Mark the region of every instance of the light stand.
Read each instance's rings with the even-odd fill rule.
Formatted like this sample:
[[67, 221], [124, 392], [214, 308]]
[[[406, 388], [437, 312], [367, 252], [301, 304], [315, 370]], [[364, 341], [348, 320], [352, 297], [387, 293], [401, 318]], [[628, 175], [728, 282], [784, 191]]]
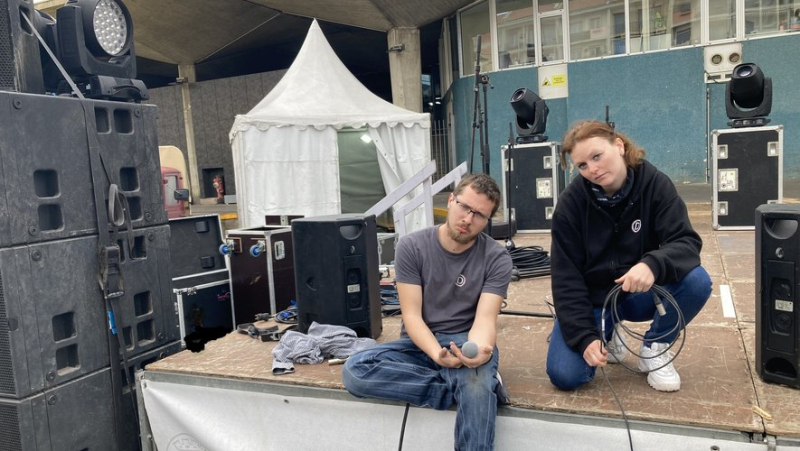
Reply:
[[[480, 143], [481, 167], [484, 174], [490, 175], [490, 161], [488, 137], [488, 117], [487, 86], [493, 88], [489, 81], [489, 76], [481, 73], [480, 63], [481, 35], [477, 35], [477, 39], [475, 67], [474, 101], [473, 116], [473, 125], [471, 137], [469, 164], [469, 171], [473, 170], [475, 140], [476, 128], [478, 131], [478, 135]], [[486, 233], [492, 237], [492, 219], [489, 217]], [[482, 84], [483, 98], [481, 103], [480, 90]]]

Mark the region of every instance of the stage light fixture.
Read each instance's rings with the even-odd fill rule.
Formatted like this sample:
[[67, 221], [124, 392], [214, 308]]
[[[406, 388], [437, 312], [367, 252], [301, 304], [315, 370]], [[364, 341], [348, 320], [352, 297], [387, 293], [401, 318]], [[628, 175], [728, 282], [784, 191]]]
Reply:
[[549, 110], [545, 101], [532, 91], [524, 87], [518, 89], [512, 94], [510, 102], [516, 116], [517, 143], [531, 143], [547, 141], [548, 137], [542, 133], [545, 133], [547, 117]]
[[[125, 5], [120, 0], [69, 0], [66, 4], [57, 10], [55, 28], [57, 55], [62, 66], [73, 79], [78, 88], [85, 97], [125, 101], [141, 101], [149, 98], [144, 83], [136, 79], [136, 61], [133, 40], [133, 29], [131, 17]], [[71, 94], [71, 87], [59, 76], [51, 77], [46, 80], [47, 87], [58, 94]]]
[[744, 63], [738, 65], [733, 69], [732, 76], [727, 86], [725, 100], [727, 117], [732, 120], [727, 123], [734, 128], [765, 125], [771, 121], [766, 117], [771, 113], [772, 99], [772, 85], [771, 78], [765, 76], [759, 67], [752, 63]]

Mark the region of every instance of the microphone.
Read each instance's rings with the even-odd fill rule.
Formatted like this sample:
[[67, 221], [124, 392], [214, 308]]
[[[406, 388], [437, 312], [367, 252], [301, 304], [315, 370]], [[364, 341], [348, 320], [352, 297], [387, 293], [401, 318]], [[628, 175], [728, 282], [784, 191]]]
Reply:
[[478, 346], [474, 342], [468, 341], [461, 346], [461, 351], [464, 356], [468, 358], [475, 358], [478, 354]]

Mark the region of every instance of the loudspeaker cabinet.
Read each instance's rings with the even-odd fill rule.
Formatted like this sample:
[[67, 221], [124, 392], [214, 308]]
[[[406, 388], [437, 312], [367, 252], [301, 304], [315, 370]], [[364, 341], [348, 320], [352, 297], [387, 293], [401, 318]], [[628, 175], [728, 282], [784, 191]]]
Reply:
[[755, 212], [756, 231], [755, 235], [756, 241], [756, 370], [763, 380], [800, 388], [800, 379], [798, 372], [800, 365], [800, 311], [798, 304], [798, 294], [800, 285], [800, 205], [788, 204], [784, 205], [760, 205]]
[[299, 322], [298, 331], [305, 333], [313, 322], [350, 327], [361, 337], [377, 338], [382, 333], [382, 322], [379, 289], [379, 268], [377, 246], [376, 219], [374, 215], [352, 214], [344, 214], [292, 220], [292, 227]]

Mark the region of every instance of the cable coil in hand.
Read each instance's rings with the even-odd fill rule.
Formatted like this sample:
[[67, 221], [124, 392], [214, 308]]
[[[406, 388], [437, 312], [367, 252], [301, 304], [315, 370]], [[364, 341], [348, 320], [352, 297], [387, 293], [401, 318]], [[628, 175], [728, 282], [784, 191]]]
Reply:
[[[669, 365], [680, 354], [685, 342], [685, 333], [680, 333], [685, 327], [685, 319], [679, 306], [673, 296], [663, 287], [654, 284], [650, 291], [657, 306], [661, 303], [661, 298], [674, 308], [678, 316], [678, 320], [673, 328], [657, 336], [646, 340], [652, 343], [678, 332], [680, 339], [680, 343], [677, 350], [664, 364], [649, 371], [656, 371]], [[634, 331], [621, 322], [617, 306], [619, 294], [622, 290], [621, 284], [617, 284], [606, 296], [601, 313], [601, 337], [603, 346], [607, 348], [607, 342], [605, 328], [606, 311], [610, 310], [613, 323], [621, 329], [629, 336], [643, 343], [645, 339], [644, 335]], [[631, 349], [625, 340], [620, 340], [624, 347], [636, 357], [642, 359], [655, 359], [668, 352], [678, 343], [678, 335], [665, 349], [652, 357], [642, 357], [638, 352]], [[619, 363], [629, 370], [638, 373], [643, 373], [639, 369], [635, 369], [620, 361]]]

